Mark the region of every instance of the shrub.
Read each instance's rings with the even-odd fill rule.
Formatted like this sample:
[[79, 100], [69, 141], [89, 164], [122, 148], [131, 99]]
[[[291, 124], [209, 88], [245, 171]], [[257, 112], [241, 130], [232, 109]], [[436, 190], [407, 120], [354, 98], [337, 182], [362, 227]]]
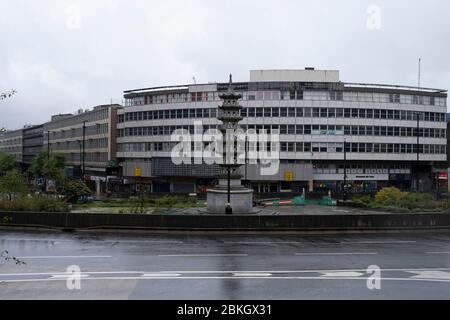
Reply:
[[406, 208], [407, 208], [411, 210], [418, 209], [434, 209], [438, 206], [437, 205], [433, 200], [432, 196], [430, 194], [422, 193], [408, 193], [401, 199], [400, 200], [398, 205], [401, 207]]
[[75, 203], [77, 202], [79, 198], [91, 196], [91, 192], [87, 185], [86, 185], [84, 181], [67, 179], [64, 179], [63, 183], [62, 184], [62, 194], [66, 196], [68, 202]]
[[404, 198], [407, 194], [394, 187], [390, 187], [388, 188], [384, 188], [377, 193], [375, 197], [375, 205], [384, 206], [398, 206], [398, 205], [402, 198]]
[[0, 200], [0, 210], [6, 211], [23, 212], [69, 212], [69, 207], [67, 203], [55, 197], [47, 196], [32, 196], [26, 197], [15, 198], [10, 201], [4, 200]]
[[366, 208], [372, 207], [374, 201], [372, 197], [368, 195], [364, 195], [366, 196], [358, 196], [353, 198], [353, 203], [357, 206], [361, 207]]

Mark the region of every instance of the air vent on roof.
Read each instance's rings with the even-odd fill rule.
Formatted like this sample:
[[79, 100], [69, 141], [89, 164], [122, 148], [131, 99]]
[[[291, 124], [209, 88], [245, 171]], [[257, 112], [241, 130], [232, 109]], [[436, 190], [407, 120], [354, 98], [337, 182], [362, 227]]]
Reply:
[[305, 70], [312, 71], [316, 70], [315, 69], [314, 67], [306, 67]]

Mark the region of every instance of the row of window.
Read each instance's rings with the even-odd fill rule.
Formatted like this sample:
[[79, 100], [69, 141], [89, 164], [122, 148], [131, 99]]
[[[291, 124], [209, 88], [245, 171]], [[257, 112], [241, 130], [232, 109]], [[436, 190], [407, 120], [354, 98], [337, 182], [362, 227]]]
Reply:
[[[346, 143], [345, 146], [346, 152], [351, 153], [384, 153], [407, 154], [417, 154], [417, 144], [395, 144], [373, 143]], [[344, 152], [344, 143], [320, 143], [298, 142], [281, 142], [280, 147], [280, 152], [301, 152], [324, 153], [340, 153]], [[437, 145], [419, 144], [419, 153], [424, 154], [446, 154], [447, 145]]]
[[[96, 153], [87, 153], [86, 152], [84, 161], [88, 163], [90, 162], [105, 163], [109, 160], [108, 157], [108, 153], [104, 153], [98, 152]], [[82, 158], [80, 153], [67, 153], [64, 155], [67, 162], [75, 163], [79, 163], [83, 160], [80, 158]]]
[[[240, 127], [245, 131], [253, 129], [259, 132], [264, 129], [268, 134], [275, 133], [283, 135], [328, 135], [333, 136], [337, 135], [368, 136], [408, 137], [417, 137], [417, 128], [413, 127], [397, 127], [375, 126], [351, 126], [329, 125], [246, 125]], [[192, 134], [196, 131], [194, 126], [184, 125], [186, 126], [169, 126], [147, 127], [136, 127], [121, 129], [118, 130], [118, 137], [135, 136], [170, 136], [176, 130], [183, 129]], [[419, 137], [428, 138], [446, 138], [446, 129], [424, 128], [419, 128]], [[201, 128], [205, 131], [209, 129], [217, 129], [216, 125], [206, 125]]]
[[69, 115], [59, 120], [52, 121], [44, 126], [44, 132], [49, 131], [56, 130], [60, 130], [61, 128], [75, 126], [79, 125], [84, 121], [91, 122], [104, 120], [109, 118], [109, 113], [110, 108], [103, 108], [98, 110], [81, 113], [77, 115]]
[[22, 143], [22, 138], [13, 138], [9, 139], [1, 139], [0, 142], [0, 146], [8, 146], [21, 145]]
[[22, 151], [22, 147], [20, 146], [3, 146], [1, 147], [0, 148], [0, 152], [9, 154], [14, 153], [21, 153]]
[[[60, 150], [76, 150], [80, 148], [82, 148], [82, 140], [77, 140], [79, 141], [71, 141], [52, 143], [50, 145], [51, 150], [55, 151]], [[108, 148], [108, 138], [102, 138], [100, 139], [86, 139], [85, 142], [85, 149], [91, 149]]]
[[[400, 110], [361, 109], [343, 108], [304, 108], [298, 107], [294, 108], [280, 107], [262, 108], [244, 108], [241, 112], [241, 116], [245, 118], [276, 118], [280, 117], [299, 118], [342, 118], [365, 119], [380, 119], [395, 120], [416, 121], [419, 114], [419, 120], [429, 122], [446, 122], [446, 113], [422, 112], [418, 114], [414, 111]], [[217, 109], [210, 109], [189, 109], [167, 110], [160, 110], [137, 112], [131, 112], [118, 116], [118, 123], [133, 121], [162, 120], [165, 119], [186, 119], [217, 118]]]
[[[345, 148], [347, 153], [382, 153], [405, 154], [417, 154], [417, 144], [396, 144], [374, 143], [346, 143]], [[280, 142], [280, 152], [317, 153], [344, 153], [344, 143], [321, 143], [299, 142]], [[128, 143], [118, 144], [118, 152], [171, 152], [177, 143], [171, 142], [149, 142], [147, 143]], [[419, 154], [446, 154], [446, 145], [439, 145], [419, 144]], [[248, 151], [259, 151], [259, 145], [249, 145]], [[273, 145], [267, 144], [267, 151], [275, 150]], [[194, 150], [194, 144], [192, 143], [191, 149]], [[205, 148], [209, 143], [204, 143]]]
[[167, 110], [161, 110], [138, 112], [133, 112], [124, 114], [118, 116], [118, 121], [119, 123], [131, 121], [162, 120], [163, 119], [172, 119], [207, 118], [217, 118], [217, 108], [210, 108], [208, 109], [189, 109]]
[[[62, 139], [71, 138], [82, 137], [83, 133], [83, 128], [81, 127], [79, 128], [75, 128], [63, 130], [56, 131], [50, 131], [50, 139]], [[88, 136], [103, 134], [107, 134], [109, 131], [109, 126], [106, 122], [105, 124], [98, 124], [91, 126], [85, 126], [85, 135]], [[44, 135], [44, 140], [47, 141], [48, 131]]]
[[[340, 91], [334, 91], [294, 90], [285, 91], [275, 90], [268, 91], [250, 91], [236, 92], [242, 95], [242, 100], [247, 101], [252, 101], [256, 100], [261, 101], [298, 100], [329, 101], [341, 101], [362, 102], [385, 103], [428, 105], [446, 106], [446, 99], [432, 96], [412, 95], [407, 95], [392, 93], [388, 93]], [[157, 94], [144, 96], [126, 100], [126, 106], [175, 103], [204, 102], [220, 101], [220, 92], [198, 92], [194, 93], [185, 93]]]
[[241, 113], [244, 118], [248, 117], [265, 118], [281, 117], [298, 118], [342, 118], [365, 119], [375, 119], [398, 120], [413, 121], [417, 120], [417, 116], [419, 116], [419, 120], [429, 122], [446, 122], [446, 113], [423, 112], [417, 113], [413, 111], [401, 110], [364, 109], [340, 108], [282, 108], [275, 107], [273, 108], [244, 108]]

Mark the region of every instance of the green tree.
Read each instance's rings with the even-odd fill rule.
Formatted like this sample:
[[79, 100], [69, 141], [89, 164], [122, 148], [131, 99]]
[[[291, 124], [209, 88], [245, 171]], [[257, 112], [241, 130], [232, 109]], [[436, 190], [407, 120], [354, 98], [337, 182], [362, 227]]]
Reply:
[[61, 194], [65, 195], [67, 200], [68, 201], [72, 203], [76, 203], [79, 198], [82, 197], [87, 197], [91, 195], [91, 192], [89, 188], [85, 183], [86, 182], [78, 180], [74, 180], [67, 178], [63, 179]]
[[14, 195], [23, 195], [29, 192], [28, 187], [26, 181], [24, 177], [21, 173], [16, 170], [8, 171], [4, 176], [0, 178], [0, 193], [6, 195], [7, 195], [9, 201], [12, 201]]
[[5, 153], [0, 153], [0, 174], [4, 174], [9, 171], [14, 170], [12, 169], [16, 168], [16, 162], [14, 158], [12, 156]]
[[65, 167], [65, 158], [63, 154], [57, 153], [51, 154], [49, 158], [47, 152], [41, 151], [33, 160], [30, 169], [30, 171], [33, 175], [46, 178], [48, 179], [61, 180], [64, 175], [63, 171]]

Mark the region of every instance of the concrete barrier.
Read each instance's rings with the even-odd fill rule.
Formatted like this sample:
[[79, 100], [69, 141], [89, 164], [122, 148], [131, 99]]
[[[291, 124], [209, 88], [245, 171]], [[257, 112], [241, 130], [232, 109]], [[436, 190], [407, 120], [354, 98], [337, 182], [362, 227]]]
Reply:
[[450, 229], [450, 214], [431, 213], [421, 214], [397, 214], [349, 215], [319, 215], [315, 216], [289, 215], [274, 215], [270, 216], [248, 215], [164, 215], [114, 214], [59, 213], [4, 212], [0, 212], [0, 226], [15, 227], [26, 227], [49, 228], [73, 230], [90, 229], [137, 229], [160, 230], [193, 230], [216, 231], [226, 230], [245, 231], [312, 231], [379, 230], [424, 229]]

